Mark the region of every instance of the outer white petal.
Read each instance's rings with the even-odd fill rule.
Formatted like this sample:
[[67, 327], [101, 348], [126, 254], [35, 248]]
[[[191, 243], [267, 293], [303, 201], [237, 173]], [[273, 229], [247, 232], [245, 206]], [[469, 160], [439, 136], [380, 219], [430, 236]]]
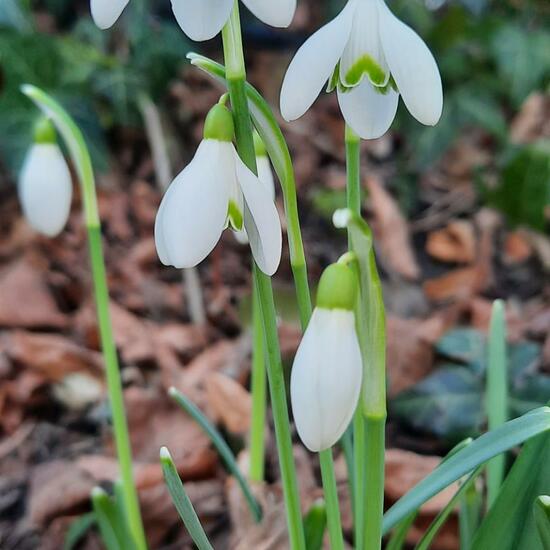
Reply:
[[19, 194], [25, 216], [29, 224], [37, 231], [51, 237], [55, 236], [63, 230], [69, 216], [72, 196], [72, 187], [71, 176], [65, 160], [57, 144], [35, 144], [30, 150], [24, 162], [19, 181]]
[[264, 155], [256, 157], [258, 173], [258, 177], [261, 182], [269, 193], [272, 200], [275, 201], [275, 183], [273, 173], [270, 162], [268, 157]]
[[389, 128], [395, 117], [397, 109], [399, 95], [392, 88], [385, 94], [378, 92], [368, 79], [364, 79], [360, 85], [346, 92], [338, 91], [338, 99], [344, 118], [349, 126], [363, 139], [375, 139], [383, 135]]
[[388, 65], [385, 58], [380, 39], [379, 28], [379, 17], [377, 4], [377, 0], [363, 0], [357, 4], [354, 16], [349, 40], [344, 50], [341, 61], [340, 68], [340, 77], [342, 82], [347, 85], [352, 86], [358, 84], [364, 78], [363, 74], [359, 82], [349, 82], [346, 78], [347, 73], [352, 67], [362, 56], [367, 55], [384, 71], [385, 75], [382, 81], [374, 82], [370, 81], [379, 86], [384, 86], [389, 82], [390, 73]]
[[179, 25], [186, 35], [193, 40], [198, 41], [209, 40], [218, 34], [228, 19], [233, 5], [233, 0], [171, 0], [173, 11]]
[[282, 234], [280, 221], [277, 210], [270, 194], [259, 180], [244, 164], [240, 159], [236, 151], [234, 150], [237, 180], [243, 192], [245, 203], [244, 224], [254, 258], [261, 270], [268, 275], [273, 275], [280, 264], [282, 245]]
[[267, 24], [276, 27], [288, 27], [292, 21], [296, 8], [296, 0], [242, 0], [246, 7], [258, 18]]
[[443, 97], [441, 77], [434, 57], [422, 39], [410, 28], [393, 15], [383, 0], [377, 0], [379, 8], [380, 20], [380, 35], [385, 54], [390, 70], [405, 104], [410, 113], [420, 122], [427, 125], [434, 125], [439, 121], [443, 106]]
[[[270, 162], [267, 156], [264, 155], [256, 157], [258, 172], [258, 178], [262, 184], [263, 184], [270, 195], [272, 200], [275, 201], [275, 182]], [[249, 243], [248, 237], [245, 230], [244, 230], [234, 232], [235, 239], [241, 244], [245, 245]]]
[[130, 0], [91, 0], [90, 5], [92, 17], [95, 23], [99, 28], [104, 29], [110, 28], [117, 20]]
[[159, 209], [155, 225], [155, 240], [159, 257], [164, 264], [180, 268], [193, 267], [202, 261], [216, 245], [225, 226], [229, 196], [228, 174], [234, 174], [234, 164], [231, 144], [212, 140], [204, 140], [200, 145], [192, 161], [174, 180], [165, 194]]
[[328, 310], [316, 308], [312, 316], [294, 360], [291, 376], [290, 393], [294, 419], [299, 436], [307, 447], [313, 451], [321, 451], [334, 445], [345, 431], [354, 413], [360, 393], [362, 377], [362, 362], [355, 327], [355, 320], [352, 312], [344, 310]]
[[305, 113], [313, 103], [335, 68], [349, 38], [355, 6], [355, 0], [350, 0], [342, 12], [332, 21], [317, 31], [300, 47], [289, 66], [283, 81], [280, 100], [280, 108], [282, 116], [288, 121], [297, 119]]

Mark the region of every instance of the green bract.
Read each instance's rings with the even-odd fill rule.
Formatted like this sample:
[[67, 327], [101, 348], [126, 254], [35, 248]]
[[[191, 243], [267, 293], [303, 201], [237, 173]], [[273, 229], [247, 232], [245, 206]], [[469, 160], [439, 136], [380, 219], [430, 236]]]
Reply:
[[55, 129], [51, 121], [46, 117], [41, 116], [37, 121], [34, 128], [33, 139], [35, 144], [53, 144], [57, 143], [57, 141]]
[[353, 271], [345, 265], [341, 264], [333, 264], [325, 269], [320, 279], [317, 297], [317, 307], [325, 309], [343, 309], [351, 311], [355, 308], [357, 294], [357, 280]]
[[228, 108], [220, 104], [216, 104], [209, 112], [206, 118], [204, 128], [204, 138], [227, 142], [232, 142], [235, 134], [233, 119], [232, 115]]

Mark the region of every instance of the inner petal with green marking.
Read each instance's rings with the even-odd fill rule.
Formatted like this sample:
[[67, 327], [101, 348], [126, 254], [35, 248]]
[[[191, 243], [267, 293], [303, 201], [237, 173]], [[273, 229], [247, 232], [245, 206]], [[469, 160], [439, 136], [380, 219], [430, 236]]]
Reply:
[[354, 86], [359, 84], [365, 74], [367, 74], [372, 84], [376, 86], [383, 86], [387, 83], [388, 75], [372, 56], [368, 54], [362, 54], [348, 69], [345, 75], [344, 81], [347, 86]]
[[231, 228], [237, 231], [242, 230], [243, 226], [243, 214], [238, 205], [232, 200], [230, 200], [228, 206], [228, 221]]

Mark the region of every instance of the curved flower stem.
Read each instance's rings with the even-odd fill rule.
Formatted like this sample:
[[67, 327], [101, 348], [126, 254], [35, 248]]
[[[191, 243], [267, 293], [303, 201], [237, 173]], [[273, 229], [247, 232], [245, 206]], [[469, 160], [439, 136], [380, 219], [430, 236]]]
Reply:
[[[258, 132], [263, 140], [282, 187], [285, 212], [287, 220], [290, 261], [295, 284], [301, 324], [305, 330], [312, 312], [311, 298], [307, 273], [307, 267], [301, 233], [297, 203], [295, 175], [289, 150], [281, 130], [268, 104], [254, 87], [245, 81], [245, 88], [251, 117]], [[224, 66], [196, 53], [189, 53], [188, 57], [193, 65], [199, 68], [226, 86], [226, 71]]]
[[332, 452], [332, 448], [319, 452], [319, 457], [324, 490], [325, 496], [328, 526], [331, 548], [331, 550], [343, 550], [344, 546], [337, 489]]
[[30, 98], [51, 118], [65, 141], [77, 170], [81, 186], [85, 221], [88, 237], [96, 305], [102, 350], [105, 363], [108, 391], [111, 408], [114, 436], [122, 481], [122, 490], [129, 529], [139, 550], [145, 550], [147, 546], [140, 513], [137, 493], [133, 477], [131, 449], [125, 410], [119, 366], [110, 317], [108, 288], [101, 239], [101, 229], [98, 211], [94, 176], [90, 156], [82, 134], [72, 119], [58, 103], [41, 90], [33, 86], [25, 85], [21, 90]]
[[[279, 345], [275, 310], [271, 280], [254, 265], [255, 290], [258, 294], [268, 360], [267, 369], [278, 450], [285, 500], [290, 546], [294, 550], [305, 550], [305, 540], [301, 516], [300, 502], [293, 459], [292, 446], [284, 379]], [[235, 123], [237, 147], [243, 162], [256, 173], [256, 164], [251, 123], [246, 94], [245, 84], [246, 74], [242, 46], [238, 4], [236, 0], [231, 15], [222, 32], [224, 52], [226, 63], [226, 76]]]

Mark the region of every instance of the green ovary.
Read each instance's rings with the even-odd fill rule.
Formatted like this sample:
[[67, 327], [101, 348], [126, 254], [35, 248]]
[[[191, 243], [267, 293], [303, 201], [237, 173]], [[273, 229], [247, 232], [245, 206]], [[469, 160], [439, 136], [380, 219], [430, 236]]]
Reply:
[[386, 80], [386, 73], [374, 59], [369, 54], [364, 54], [354, 62], [345, 75], [345, 83], [350, 86], [354, 86], [358, 84], [364, 74], [367, 74], [372, 83], [376, 86], [382, 86]]
[[238, 231], [242, 230], [243, 226], [243, 215], [238, 206], [234, 201], [230, 200], [228, 206], [228, 211], [227, 215], [230, 224], [233, 229]]

